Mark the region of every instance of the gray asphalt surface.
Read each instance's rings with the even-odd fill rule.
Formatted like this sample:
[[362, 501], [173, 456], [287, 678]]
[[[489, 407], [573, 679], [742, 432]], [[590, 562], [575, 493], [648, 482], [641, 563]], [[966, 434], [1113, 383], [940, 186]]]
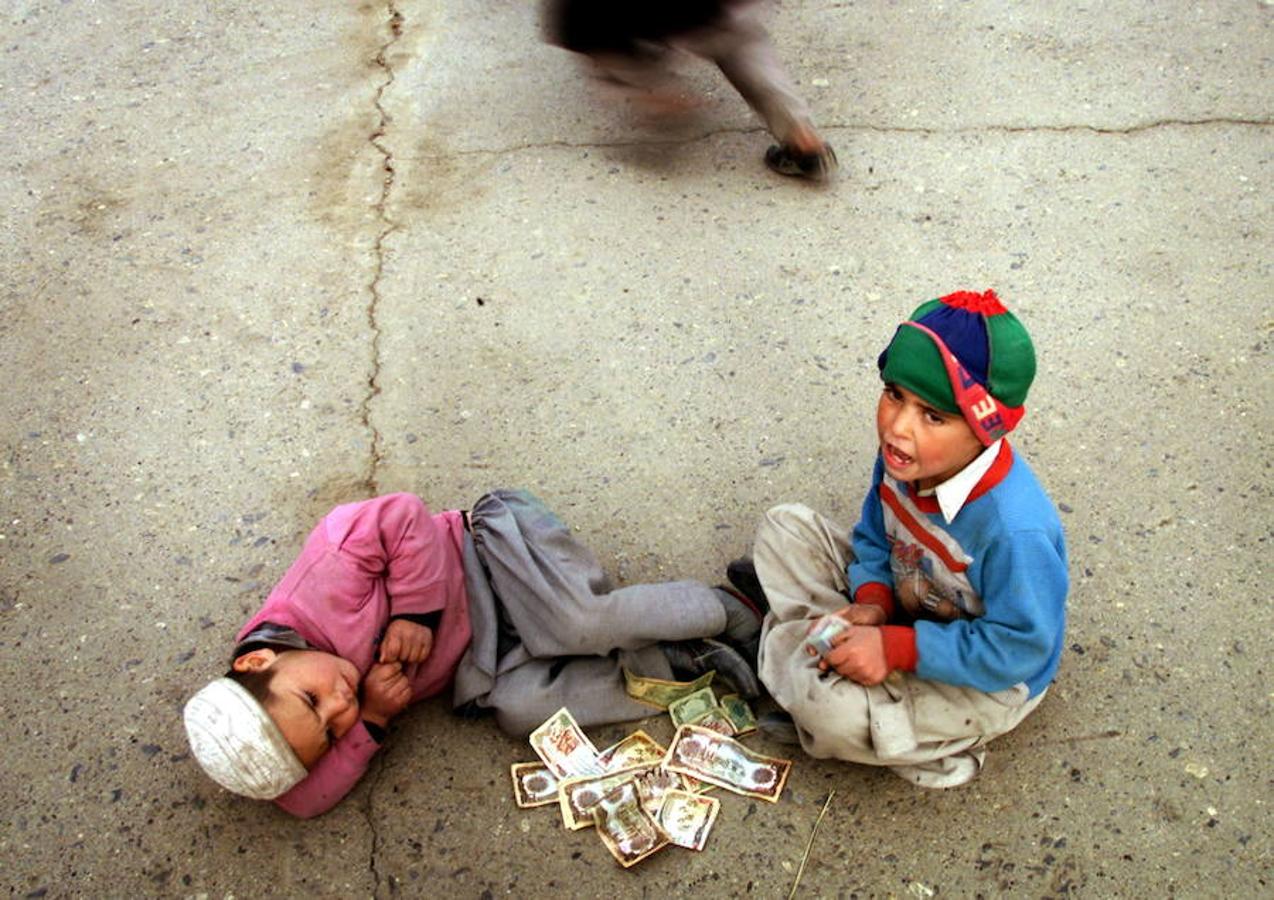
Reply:
[[[566, 53], [539, 43], [534, 4], [452, 0], [318, 5], [290, 0], [205, 4], [14, 0], [0, 17], [3, 229], [0, 233], [0, 677], [0, 881], [17, 897], [166, 895], [787, 896], [824, 798], [836, 791], [801, 876], [798, 896], [1263, 896], [1271, 892], [1271, 604], [1265, 575], [1270, 544], [1273, 7], [1267, 2], [1165, 3], [785, 2], [766, 12], [777, 45], [843, 162], [839, 178], [823, 188], [780, 179], [761, 164], [768, 136], [716, 71], [687, 59], [686, 80], [706, 101], [696, 117], [654, 125], [599, 97]], [[314, 520], [333, 504], [391, 490], [416, 490], [435, 508], [465, 506], [490, 486], [528, 486], [561, 511], [621, 581], [719, 577], [770, 504], [795, 499], [852, 523], [873, 462], [874, 359], [896, 323], [921, 301], [955, 289], [994, 287], [1034, 332], [1041, 368], [1017, 439], [1064, 514], [1074, 574], [1067, 653], [1051, 696], [1018, 731], [994, 744], [983, 777], [960, 791], [923, 792], [886, 773], [799, 757], [777, 806], [727, 796], [705, 852], [666, 852], [623, 872], [589, 832], [565, 833], [550, 810], [514, 807], [507, 767], [531, 754], [487, 723], [456, 721], [440, 700], [406, 716], [365, 781], [332, 813], [307, 823], [217, 789], [188, 758], [178, 711], [188, 695], [223, 669], [233, 633], [287, 566]], [[628, 732], [617, 726], [593, 734], [599, 746]], [[642, 726], [663, 740], [672, 728], [655, 718]]]

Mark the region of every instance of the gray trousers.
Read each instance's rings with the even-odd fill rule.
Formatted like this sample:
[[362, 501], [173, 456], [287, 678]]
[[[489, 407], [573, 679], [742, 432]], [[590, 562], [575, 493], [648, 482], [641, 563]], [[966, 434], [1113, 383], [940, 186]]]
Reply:
[[456, 671], [454, 704], [458, 708], [470, 705], [493, 711], [502, 731], [522, 738], [564, 705], [584, 727], [647, 717], [652, 709], [631, 699], [626, 692], [621, 668], [646, 677], [672, 678], [671, 668], [656, 643], [713, 636], [725, 630], [726, 612], [714, 589], [694, 580], [613, 588], [591, 551], [572, 536], [569, 528], [539, 500], [527, 492], [500, 490], [484, 495], [470, 510], [471, 531], [465, 536], [464, 563], [474, 639]]
[[893, 672], [881, 685], [865, 686], [812, 666], [802, 644], [813, 620], [846, 607], [846, 566], [852, 557], [847, 530], [802, 505], [790, 504], [770, 509], [759, 528], [754, 547], [754, 565], [772, 608], [763, 625], [758, 675], [777, 702], [792, 715], [804, 750], [812, 756], [836, 758], [863, 764], [889, 767], [896, 774], [924, 787], [953, 787], [975, 778], [985, 761], [985, 743], [1017, 726], [1042, 700], [1044, 692], [1030, 699], [1025, 684], [994, 693], [922, 679], [910, 672]]

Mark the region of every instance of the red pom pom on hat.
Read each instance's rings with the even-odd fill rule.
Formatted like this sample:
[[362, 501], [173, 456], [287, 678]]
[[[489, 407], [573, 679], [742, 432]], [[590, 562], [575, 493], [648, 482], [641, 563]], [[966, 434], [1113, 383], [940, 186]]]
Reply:
[[998, 315], [1008, 312], [993, 290], [988, 290], [981, 294], [970, 291], [958, 291], [940, 298], [940, 302], [948, 306], [977, 314], [992, 315]]

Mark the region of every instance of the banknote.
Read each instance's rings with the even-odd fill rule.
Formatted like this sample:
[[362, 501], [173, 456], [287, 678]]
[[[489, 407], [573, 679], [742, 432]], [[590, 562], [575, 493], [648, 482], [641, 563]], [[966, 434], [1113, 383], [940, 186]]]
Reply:
[[737, 733], [732, 721], [723, 708], [717, 707], [703, 713], [686, 724], [694, 724], [709, 729], [726, 736], [733, 736]]
[[733, 792], [776, 803], [792, 766], [791, 761], [766, 756], [752, 751], [737, 741], [696, 725], [684, 725], [678, 728], [663, 764], [666, 769], [717, 785]]
[[529, 741], [532, 748], [551, 771], [561, 778], [602, 773], [602, 767], [597, 763], [598, 752], [565, 706], [558, 711], [530, 734]]
[[565, 827], [569, 830], [578, 830], [592, 826], [591, 810], [605, 792], [618, 784], [632, 779], [637, 783], [640, 799], [652, 814], [657, 811], [666, 792], [670, 790], [690, 790], [689, 780], [680, 774], [666, 770], [656, 762], [634, 766], [600, 775], [564, 779], [559, 782], [557, 798]]
[[717, 785], [698, 780], [688, 775], [681, 774], [681, 776], [686, 786], [686, 789], [694, 793], [706, 793], [711, 791], [718, 790]]
[[671, 842], [685, 848], [697, 851], [702, 850], [719, 811], [720, 803], [718, 799], [686, 791], [669, 790], [664, 796], [657, 818], [660, 826], [668, 836]]
[[593, 806], [592, 814], [599, 836], [621, 866], [628, 868], [666, 846], [670, 841], [652, 815], [642, 806], [636, 781], [631, 779], [614, 786]]
[[819, 659], [832, 650], [835, 636], [851, 627], [842, 617], [832, 614], [823, 616], [815, 622], [805, 639], [807, 652]]
[[658, 764], [647, 764], [600, 775], [590, 775], [563, 779], [559, 783], [558, 798], [564, 825], [568, 830], [579, 830], [593, 825], [592, 808], [608, 790], [625, 781], [632, 781], [654, 769], [658, 768]]
[[673, 702], [667, 709], [675, 727], [691, 722], [719, 707], [711, 687], [704, 687], [684, 697]]
[[643, 730], [637, 730], [620, 741], [600, 752], [598, 760], [604, 771], [611, 771], [642, 764], [657, 763], [666, 755], [666, 748], [651, 737]]
[[747, 702], [737, 694], [730, 694], [721, 697], [718, 702], [725, 714], [729, 719], [737, 736], [753, 733], [757, 730], [757, 723], [751, 708]]
[[681, 682], [636, 676], [625, 668], [624, 673], [627, 693], [638, 701], [660, 709], [667, 709], [671, 703], [710, 685], [715, 674], [714, 670], [707, 672], [690, 682]]
[[647, 810], [653, 815], [657, 813], [667, 793], [673, 790], [687, 790], [688, 786], [684, 776], [668, 770], [657, 764], [636, 776], [640, 799]]
[[537, 807], [557, 802], [558, 796], [558, 778], [541, 762], [514, 763], [511, 767], [511, 775], [514, 787], [517, 806], [523, 808]]

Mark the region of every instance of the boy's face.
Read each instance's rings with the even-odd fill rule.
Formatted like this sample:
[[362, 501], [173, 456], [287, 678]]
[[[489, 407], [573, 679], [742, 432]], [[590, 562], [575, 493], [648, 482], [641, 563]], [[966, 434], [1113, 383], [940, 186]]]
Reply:
[[882, 392], [877, 409], [877, 427], [882, 458], [887, 472], [894, 478], [908, 482], [915, 482], [918, 489], [927, 489], [936, 486], [956, 474], [981, 453], [984, 448], [962, 416], [937, 409], [907, 389], [888, 382]]
[[290, 650], [279, 652], [266, 648], [242, 655], [233, 662], [233, 669], [240, 671], [274, 671], [266, 710], [305, 767], [309, 770], [334, 741], [351, 729], [359, 719], [359, 671], [350, 661], [329, 653], [313, 650]]

